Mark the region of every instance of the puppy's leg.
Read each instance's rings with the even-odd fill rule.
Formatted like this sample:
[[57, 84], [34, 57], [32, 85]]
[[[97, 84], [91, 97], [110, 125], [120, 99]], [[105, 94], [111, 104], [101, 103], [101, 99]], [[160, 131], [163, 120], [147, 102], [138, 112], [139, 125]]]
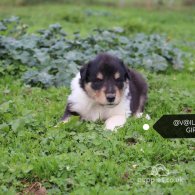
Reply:
[[64, 123], [68, 122], [71, 115], [69, 108], [69, 107], [68, 103], [67, 106], [66, 106], [64, 114], [60, 121], [54, 126], [55, 128], [60, 127], [58, 126], [62, 123]]
[[147, 96], [142, 94], [140, 97], [139, 101], [139, 105], [137, 109], [135, 114], [134, 114], [137, 118], [141, 118], [143, 114], [145, 102], [147, 98]]
[[109, 118], [105, 121], [106, 129], [113, 131], [116, 127], [121, 127], [125, 124], [126, 120], [126, 116], [124, 115], [117, 115], [113, 116]]
[[65, 111], [63, 117], [61, 118], [61, 122], [65, 123], [69, 121], [69, 120], [72, 115], [77, 116], [78, 116], [80, 115], [76, 112], [71, 111], [71, 103], [68, 103], [65, 109]]
[[62, 118], [61, 117], [61, 122], [65, 123], [69, 121], [69, 119], [71, 116], [72, 115], [70, 110], [70, 106], [68, 103], [67, 106], [66, 106], [64, 114]]

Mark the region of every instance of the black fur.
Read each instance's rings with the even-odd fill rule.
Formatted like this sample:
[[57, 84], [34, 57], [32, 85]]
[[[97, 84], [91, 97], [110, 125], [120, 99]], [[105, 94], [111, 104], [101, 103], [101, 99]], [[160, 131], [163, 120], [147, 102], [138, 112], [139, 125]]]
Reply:
[[76, 112], [71, 111], [70, 107], [71, 109], [71, 103], [68, 103], [66, 106], [66, 107], [63, 117], [60, 119], [63, 121], [67, 120], [69, 117], [73, 115], [74, 116], [78, 116], [80, 115]]
[[[128, 69], [125, 66], [121, 60], [116, 57], [103, 53], [104, 54], [99, 54], [95, 59], [91, 61], [87, 64], [82, 67], [80, 71], [81, 78], [80, 82], [80, 86], [84, 89], [84, 84], [90, 82], [92, 83], [92, 87], [94, 90], [98, 90], [102, 88], [103, 85], [111, 86], [111, 88], [107, 86], [108, 92], [108, 93], [112, 93], [114, 89], [114, 85], [110, 83], [114, 83], [119, 89], [123, 89], [123, 84], [126, 79], [129, 79]], [[104, 77], [104, 82], [101, 81], [96, 78], [98, 72], [102, 73]], [[113, 75], [117, 72], [119, 72], [121, 76], [120, 79], [114, 80]]]
[[143, 112], [144, 110], [144, 106], [147, 99], [147, 95], [148, 87], [146, 82], [140, 73], [137, 72], [131, 69], [128, 70], [130, 79], [129, 85], [130, 89], [131, 103], [130, 107], [132, 114], [136, 114], [137, 109], [138, 110], [140, 103], [140, 99], [142, 96], [143, 100], [143, 104], [141, 106], [140, 111]]

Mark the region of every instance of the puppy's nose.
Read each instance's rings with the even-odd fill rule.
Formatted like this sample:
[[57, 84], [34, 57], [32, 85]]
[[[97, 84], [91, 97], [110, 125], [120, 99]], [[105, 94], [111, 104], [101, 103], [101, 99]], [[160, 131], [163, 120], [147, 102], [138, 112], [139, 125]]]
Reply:
[[115, 98], [115, 94], [106, 94], [106, 97], [107, 101], [111, 103], [114, 102]]

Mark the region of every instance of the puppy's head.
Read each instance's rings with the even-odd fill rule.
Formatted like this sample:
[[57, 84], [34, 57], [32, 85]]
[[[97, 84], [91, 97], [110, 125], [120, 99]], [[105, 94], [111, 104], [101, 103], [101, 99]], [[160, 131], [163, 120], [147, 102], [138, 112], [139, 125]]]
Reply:
[[120, 103], [122, 97], [125, 89], [127, 87], [127, 83], [129, 79], [128, 69], [125, 66], [121, 60], [116, 57], [103, 53], [105, 54], [100, 54], [94, 59], [82, 67], [80, 71], [81, 78], [80, 82], [81, 86], [85, 91], [88, 95], [90, 97], [95, 100], [98, 104], [112, 106], [114, 106]]

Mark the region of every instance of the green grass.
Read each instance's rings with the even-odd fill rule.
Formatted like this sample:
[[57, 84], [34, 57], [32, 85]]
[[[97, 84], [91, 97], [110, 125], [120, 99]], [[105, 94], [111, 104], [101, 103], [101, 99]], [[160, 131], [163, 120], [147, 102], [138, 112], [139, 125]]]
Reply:
[[[149, 97], [145, 112], [151, 116], [151, 120], [130, 118], [125, 126], [116, 133], [105, 131], [102, 123], [92, 123], [79, 121], [78, 118], [73, 118], [68, 124], [55, 127], [63, 113], [69, 89], [63, 88], [51, 88], [47, 90], [25, 86], [21, 81], [13, 76], [5, 76], [0, 81], [0, 123], [0, 146], [0, 194], [15, 194], [21, 192], [35, 182], [40, 182], [47, 190], [48, 194], [141, 194], [195, 194], [195, 154], [194, 150], [195, 144], [194, 139], [164, 139], [152, 129], [152, 125], [164, 114], [173, 114], [186, 113], [186, 108], [191, 109], [195, 114], [195, 96], [194, 83], [195, 61], [193, 57], [185, 61], [184, 71], [176, 72], [172, 70], [158, 74], [140, 70], [147, 78], [149, 85]], [[194, 8], [175, 11], [158, 10], [150, 11], [139, 9], [120, 9], [100, 7], [88, 7], [84, 6], [78, 7], [70, 5], [40, 5], [28, 7], [0, 7], [0, 17], [3, 18], [12, 15], [19, 15], [25, 23], [29, 24], [29, 31], [34, 32], [53, 23], [60, 23], [68, 33], [80, 30], [83, 36], [91, 32], [93, 28], [98, 27], [111, 28], [115, 26], [121, 26], [125, 28], [125, 33], [130, 35], [142, 31], [148, 33], [166, 33], [171, 40], [175, 42], [177, 46], [193, 55], [195, 51], [194, 40], [195, 28], [193, 24], [195, 20]], [[151, 176], [151, 170], [158, 164], [163, 164], [171, 173], [167, 176]], [[182, 178], [182, 182], [175, 181], [166, 183], [158, 182], [159, 178], [173, 179]], [[85, 10], [95, 10], [98, 14], [90, 17], [85, 15]], [[145, 132], [142, 127], [147, 122], [151, 128]], [[144, 179], [153, 179], [154, 183], [144, 182]]]
[[[29, 32], [34, 32], [43, 28], [47, 28], [49, 24], [55, 23], [59, 23], [63, 26], [65, 31], [68, 33], [79, 31], [83, 35], [90, 33], [92, 29], [101, 27], [102, 28], [111, 28], [116, 26], [120, 26], [125, 27], [126, 33], [130, 35], [135, 32], [144, 32], [151, 33], [155, 32], [160, 33], [165, 33], [169, 35], [170, 39], [176, 38], [178, 39], [183, 38], [183, 40], [194, 40], [194, 36], [195, 27], [193, 24], [195, 21], [195, 17], [193, 13], [195, 8], [185, 8], [178, 10], [150, 10], [127, 8], [96, 7], [90, 7], [82, 5], [78, 6], [51, 4], [53, 5], [45, 4], [47, 5], [42, 5], [23, 7], [18, 7], [12, 6], [8, 7], [0, 6], [0, 18], [9, 17], [12, 15], [16, 15], [21, 17], [23, 22], [29, 25]], [[90, 16], [85, 14], [89, 11], [95, 11], [94, 15]]]

